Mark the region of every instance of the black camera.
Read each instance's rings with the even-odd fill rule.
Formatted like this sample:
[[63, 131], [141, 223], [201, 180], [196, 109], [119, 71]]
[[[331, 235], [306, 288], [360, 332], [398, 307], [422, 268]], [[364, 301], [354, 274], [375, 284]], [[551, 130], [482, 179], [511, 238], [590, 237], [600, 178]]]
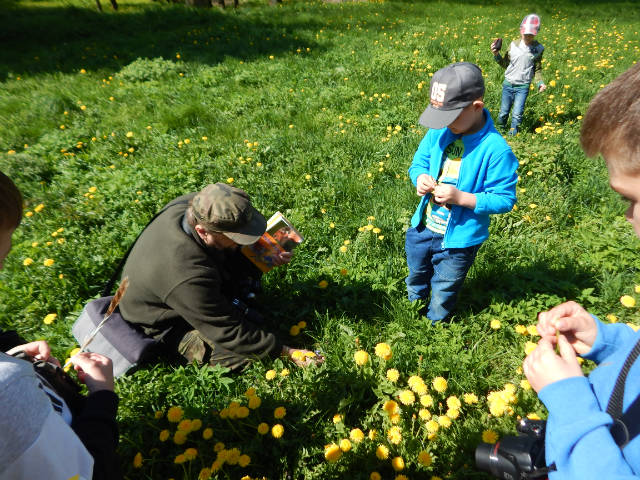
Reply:
[[483, 443], [477, 446], [475, 453], [476, 466], [481, 470], [489, 473], [498, 478], [507, 480], [536, 479], [546, 478], [550, 469], [546, 466], [544, 444], [545, 426], [546, 422], [541, 420], [530, 420], [525, 418], [520, 421], [516, 428], [520, 435], [515, 436], [506, 436], [495, 444]]

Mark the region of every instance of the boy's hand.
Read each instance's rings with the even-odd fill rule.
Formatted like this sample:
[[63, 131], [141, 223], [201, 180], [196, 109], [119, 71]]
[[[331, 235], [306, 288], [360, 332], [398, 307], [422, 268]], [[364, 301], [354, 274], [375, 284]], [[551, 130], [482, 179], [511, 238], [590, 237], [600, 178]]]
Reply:
[[584, 308], [574, 301], [570, 301], [559, 305], [548, 311], [539, 313], [538, 318], [537, 330], [541, 337], [552, 344], [556, 344], [556, 330], [562, 334], [577, 354], [585, 354], [590, 351], [597, 336], [597, 328], [595, 320]]
[[96, 392], [102, 390], [114, 391], [114, 385], [113, 368], [111, 359], [98, 353], [81, 352], [73, 356], [70, 360], [74, 364], [80, 381], [86, 384], [90, 393]]
[[577, 360], [576, 354], [573, 348], [569, 343], [564, 335], [560, 335], [558, 341], [560, 356], [555, 353], [551, 342], [543, 337], [539, 342], [537, 348], [526, 357], [523, 364], [523, 370], [532, 388], [537, 392], [548, 385], [567, 378], [584, 376], [581, 368]]
[[452, 185], [444, 184], [438, 184], [433, 191], [434, 201], [441, 205], [457, 205], [472, 209], [474, 209], [476, 205], [476, 196], [473, 194], [461, 191]]
[[47, 342], [43, 340], [39, 340], [15, 347], [6, 352], [9, 356], [21, 351], [32, 357], [33, 359], [48, 362], [60, 366], [59, 360], [51, 356], [50, 348]]
[[418, 176], [416, 183], [417, 193], [418, 196], [422, 196], [433, 191], [437, 184], [435, 180], [430, 175], [426, 174], [422, 174]]
[[325, 359], [324, 356], [315, 354], [315, 353], [305, 349], [297, 349], [286, 346], [283, 345], [282, 350], [283, 355], [287, 357], [292, 361], [299, 367], [306, 367], [313, 364], [318, 365], [324, 362]]
[[547, 88], [547, 86], [544, 83], [540, 84], [540, 85], [538, 89], [539, 92], [542, 92], [546, 90]]
[[501, 38], [497, 38], [492, 42], [490, 47], [493, 54], [496, 55], [500, 52], [502, 44], [502, 40]]

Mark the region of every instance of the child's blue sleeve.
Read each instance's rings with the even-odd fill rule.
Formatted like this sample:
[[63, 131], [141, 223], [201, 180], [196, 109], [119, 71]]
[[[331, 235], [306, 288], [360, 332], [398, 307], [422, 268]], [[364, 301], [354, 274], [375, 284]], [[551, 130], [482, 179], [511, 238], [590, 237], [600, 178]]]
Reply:
[[432, 130], [429, 130], [420, 143], [418, 148], [414, 155], [412, 163], [408, 171], [410, 179], [414, 185], [417, 185], [417, 179], [420, 174], [429, 174], [430, 159], [431, 141], [430, 139]]
[[496, 214], [509, 212], [513, 207], [516, 201], [516, 193], [515, 189], [518, 177], [517, 174], [518, 162], [513, 152], [509, 149], [496, 156], [495, 158], [490, 160], [486, 173], [483, 191], [475, 193], [476, 197], [476, 205], [474, 212], [478, 214]]

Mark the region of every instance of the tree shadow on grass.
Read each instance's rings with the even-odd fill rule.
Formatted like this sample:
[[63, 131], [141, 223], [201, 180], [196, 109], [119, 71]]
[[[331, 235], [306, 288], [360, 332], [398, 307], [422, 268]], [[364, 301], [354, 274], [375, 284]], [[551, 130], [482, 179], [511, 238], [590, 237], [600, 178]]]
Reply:
[[91, 9], [66, 6], [56, 7], [25, 6], [3, 2], [0, 6], [0, 20], [3, 26], [0, 37], [3, 48], [0, 57], [0, 81], [9, 75], [77, 72], [81, 69], [117, 71], [137, 58], [156, 58], [175, 59], [178, 54], [183, 61], [213, 65], [230, 56], [247, 61], [267, 54], [276, 56], [300, 48], [303, 52], [308, 48], [315, 51], [319, 46], [309, 38], [322, 27], [321, 18], [314, 18], [310, 15], [298, 16], [291, 14], [283, 15], [281, 9], [264, 7], [259, 12], [267, 12], [264, 16], [249, 9], [237, 12], [206, 9], [187, 8], [183, 5], [137, 5], [116, 12], [100, 13]]

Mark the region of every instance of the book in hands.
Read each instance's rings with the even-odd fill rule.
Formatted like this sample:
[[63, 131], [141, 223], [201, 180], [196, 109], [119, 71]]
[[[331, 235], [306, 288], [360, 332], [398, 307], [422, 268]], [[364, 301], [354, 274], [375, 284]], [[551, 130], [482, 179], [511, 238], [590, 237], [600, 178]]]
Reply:
[[246, 245], [241, 248], [241, 252], [259, 268], [263, 272], [268, 272], [274, 267], [276, 258], [283, 252], [290, 252], [304, 240], [303, 236], [299, 233], [287, 218], [280, 212], [276, 212], [267, 222], [266, 231], [257, 242], [251, 245]]

